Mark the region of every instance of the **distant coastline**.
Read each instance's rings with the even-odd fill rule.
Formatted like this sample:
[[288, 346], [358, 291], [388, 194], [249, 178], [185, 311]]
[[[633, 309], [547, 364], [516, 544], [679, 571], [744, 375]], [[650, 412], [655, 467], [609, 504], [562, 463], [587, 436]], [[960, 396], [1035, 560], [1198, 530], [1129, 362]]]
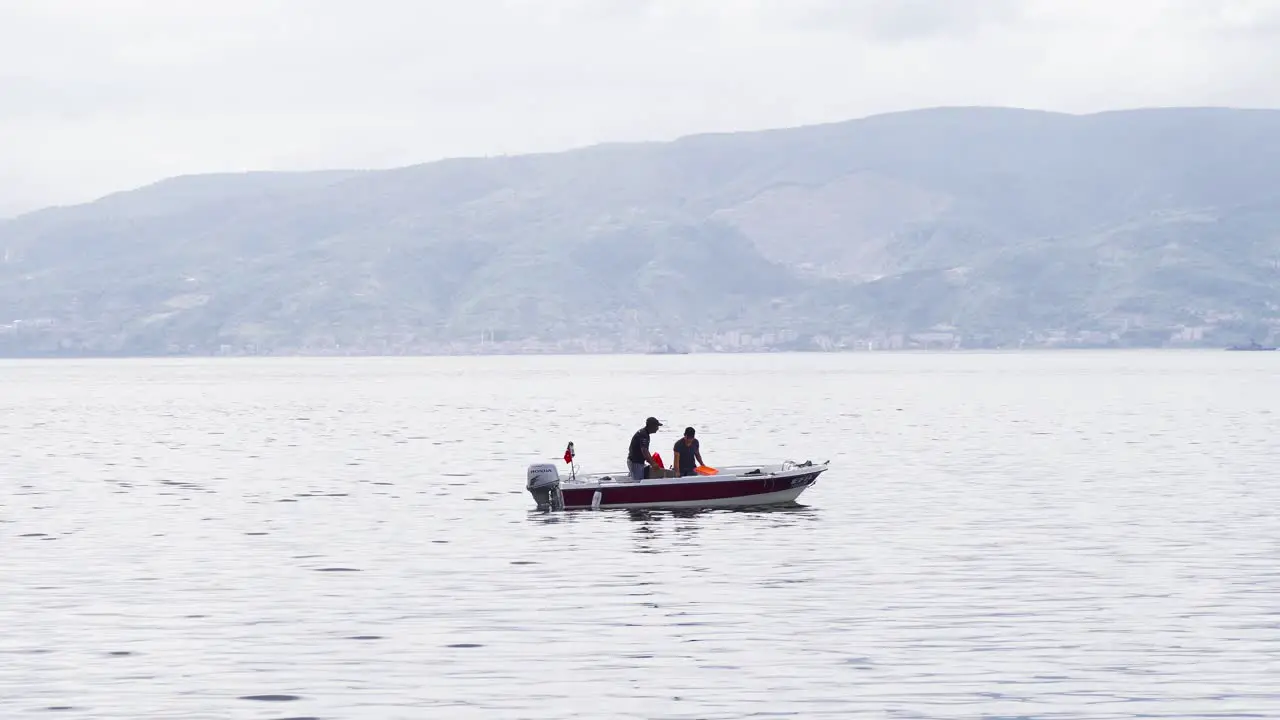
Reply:
[[785, 350], [777, 349], [667, 353], [656, 353], [640, 351], [516, 352], [499, 351], [462, 353], [400, 353], [396, 354], [324, 352], [276, 353], [172, 354], [100, 353], [76, 353], [70, 352], [48, 353], [0, 354], [0, 361], [45, 360], [100, 360], [229, 359], [339, 359], [443, 358], [522, 357], [686, 357], [784, 355], [945, 355], [1077, 353], [1099, 352], [1114, 353], [1157, 352], [1185, 352], [1208, 353], [1226, 350], [1216, 346], [1069, 346], [962, 348], [912, 348], [869, 350]]
[[0, 357], [361, 356], [454, 356], [567, 354], [951, 351], [1013, 349], [1225, 348], [1253, 337], [1274, 343], [1280, 330], [1280, 110], [1157, 108], [1077, 115], [1006, 108], [929, 108], [806, 127], [690, 136], [671, 142], [597, 145], [558, 153], [450, 160], [388, 170], [184, 175], [80, 205], [46, 209], [0, 222]]

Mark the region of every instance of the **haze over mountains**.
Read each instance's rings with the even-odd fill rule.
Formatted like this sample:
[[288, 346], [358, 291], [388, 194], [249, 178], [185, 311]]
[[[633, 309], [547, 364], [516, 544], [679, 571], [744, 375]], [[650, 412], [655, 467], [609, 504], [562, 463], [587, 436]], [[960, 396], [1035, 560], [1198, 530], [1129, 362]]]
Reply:
[[769, 131], [694, 136], [667, 143], [608, 144], [555, 154], [450, 160], [391, 170], [211, 175], [176, 178], [79, 206], [48, 209], [0, 223], [0, 354], [394, 353], [768, 348], [1220, 345], [1269, 335], [1280, 326], [1280, 111], [1197, 108], [1123, 111], [1081, 116], [1000, 108], [949, 108], [882, 115], [843, 123]]

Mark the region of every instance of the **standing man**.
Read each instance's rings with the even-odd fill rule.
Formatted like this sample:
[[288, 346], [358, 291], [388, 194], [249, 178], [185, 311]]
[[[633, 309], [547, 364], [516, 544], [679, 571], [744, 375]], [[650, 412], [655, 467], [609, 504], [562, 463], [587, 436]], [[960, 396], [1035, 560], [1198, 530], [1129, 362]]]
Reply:
[[695, 468], [705, 464], [701, 458], [699, 441], [695, 437], [695, 431], [693, 427], [687, 427], [682, 438], [676, 441], [673, 449], [674, 455], [674, 463], [681, 477], [695, 474]]
[[636, 432], [631, 439], [627, 459], [628, 468], [631, 480], [638, 482], [644, 478], [646, 465], [654, 465], [653, 459], [649, 449], [650, 436], [658, 430], [662, 425], [655, 417], [648, 417], [644, 428]]

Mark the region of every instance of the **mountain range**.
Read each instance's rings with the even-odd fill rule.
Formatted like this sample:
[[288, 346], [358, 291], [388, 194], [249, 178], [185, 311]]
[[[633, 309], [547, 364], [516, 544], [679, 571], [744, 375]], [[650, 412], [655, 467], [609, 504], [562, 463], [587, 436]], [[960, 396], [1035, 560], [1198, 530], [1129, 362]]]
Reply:
[[85, 355], [506, 352], [949, 347], [1217, 345], [1272, 336], [1280, 326], [1280, 111], [1209, 108], [1148, 109], [1077, 115], [1004, 108], [941, 108], [880, 115], [839, 123], [764, 131], [698, 135], [667, 142], [603, 144], [559, 153], [447, 160], [387, 170], [222, 174], [177, 177], [77, 206], [50, 208], [0, 222], [0, 356]]

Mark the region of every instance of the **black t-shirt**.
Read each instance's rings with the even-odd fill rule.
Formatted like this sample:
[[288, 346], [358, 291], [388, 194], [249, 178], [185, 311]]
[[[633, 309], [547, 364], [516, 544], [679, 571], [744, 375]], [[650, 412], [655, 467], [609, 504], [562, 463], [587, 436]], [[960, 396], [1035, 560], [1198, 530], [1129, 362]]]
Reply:
[[695, 455], [699, 448], [699, 441], [695, 438], [687, 445], [682, 437], [681, 439], [676, 441], [673, 450], [676, 457], [676, 463], [681, 471], [687, 471], [691, 472], [696, 466], [696, 459]]
[[641, 429], [634, 434], [631, 440], [628, 452], [628, 462], [635, 463], [643, 463], [650, 457], [649, 448], [650, 435], [646, 429]]

